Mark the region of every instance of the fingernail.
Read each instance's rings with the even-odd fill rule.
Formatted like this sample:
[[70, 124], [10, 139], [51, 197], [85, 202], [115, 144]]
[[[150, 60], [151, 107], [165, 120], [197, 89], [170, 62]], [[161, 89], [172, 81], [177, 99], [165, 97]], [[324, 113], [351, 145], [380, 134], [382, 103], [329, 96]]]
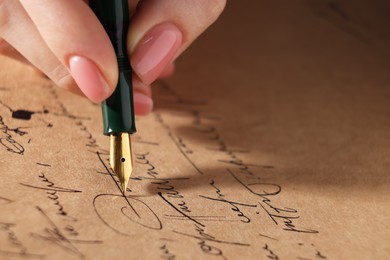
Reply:
[[153, 107], [153, 100], [148, 96], [144, 94], [136, 92], [134, 92], [133, 96], [134, 100], [134, 104], [135, 114], [140, 115], [146, 115], [148, 114], [152, 111]]
[[105, 99], [109, 93], [109, 87], [96, 64], [90, 60], [84, 57], [80, 56], [72, 56], [69, 61], [69, 66], [70, 72], [75, 81], [83, 93], [92, 101], [98, 103]]
[[157, 79], [166, 66], [171, 62], [182, 42], [182, 33], [173, 23], [165, 23], [156, 26], [147, 33], [138, 45], [132, 55], [131, 60], [132, 66], [134, 71], [145, 84], [150, 84]]

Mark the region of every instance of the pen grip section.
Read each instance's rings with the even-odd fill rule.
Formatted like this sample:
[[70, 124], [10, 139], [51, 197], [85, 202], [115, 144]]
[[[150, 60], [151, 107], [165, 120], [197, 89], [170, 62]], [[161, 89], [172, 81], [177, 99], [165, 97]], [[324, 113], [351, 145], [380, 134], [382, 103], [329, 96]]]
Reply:
[[104, 134], [107, 135], [126, 132], [129, 133], [135, 133], [136, 131], [134, 114], [133, 109], [134, 105], [132, 95], [132, 84], [131, 80], [132, 74], [130, 70], [126, 71], [120, 72], [117, 86], [113, 94], [106, 100], [102, 104], [102, 110], [104, 129]]
[[90, 0], [89, 5], [103, 26], [107, 33], [115, 50], [118, 62], [119, 76], [118, 83], [115, 90], [111, 96], [102, 103], [102, 109], [104, 128], [104, 134], [108, 135], [122, 133], [132, 133], [136, 132], [135, 124], [133, 98], [132, 79], [132, 72], [127, 52], [127, 34], [130, 21], [128, 4], [128, 0]]

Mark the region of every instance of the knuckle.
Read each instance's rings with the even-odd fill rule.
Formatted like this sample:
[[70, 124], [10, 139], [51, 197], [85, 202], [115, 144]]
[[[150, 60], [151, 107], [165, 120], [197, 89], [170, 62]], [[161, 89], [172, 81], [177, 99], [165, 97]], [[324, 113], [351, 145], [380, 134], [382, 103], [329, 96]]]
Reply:
[[208, 4], [207, 12], [207, 16], [214, 21], [218, 18], [223, 11], [226, 5], [226, 0], [207, 0], [207, 6]]
[[0, 36], [0, 54], [5, 55], [9, 53], [10, 51], [8, 43], [3, 39]]
[[193, 25], [192, 29], [198, 29], [202, 31], [207, 27], [217, 20], [220, 15], [224, 9], [226, 4], [226, 0], [193, 0], [189, 6], [188, 4], [190, 2], [182, 1], [180, 2], [184, 10], [190, 6], [192, 8], [189, 16], [181, 17], [185, 21], [190, 21]]
[[8, 23], [9, 19], [9, 15], [10, 1], [6, 0], [0, 0], [0, 36], [1, 34], [1, 33]]
[[21, 56], [19, 52], [8, 43], [7, 41], [0, 37], [0, 54], [6, 56], [7, 56], [11, 58], [16, 58], [16, 59]]
[[62, 88], [69, 90], [73, 88], [75, 84], [74, 80], [73, 79], [68, 71], [63, 64], [59, 63], [49, 68], [51, 69], [44, 69], [45, 72], [46, 70], [46, 75], [57, 85]]

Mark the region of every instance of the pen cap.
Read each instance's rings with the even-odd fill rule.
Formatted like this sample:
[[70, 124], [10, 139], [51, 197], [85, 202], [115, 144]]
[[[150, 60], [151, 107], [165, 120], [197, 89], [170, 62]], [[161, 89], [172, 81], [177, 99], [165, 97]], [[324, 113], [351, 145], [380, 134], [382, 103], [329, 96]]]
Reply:
[[104, 128], [104, 133], [106, 135], [125, 132], [132, 133], [136, 132], [135, 124], [133, 98], [132, 81], [132, 72], [127, 52], [127, 33], [130, 21], [128, 4], [128, 0], [90, 0], [89, 4], [106, 31], [114, 48], [118, 60], [119, 76], [118, 83], [114, 92], [109, 98], [102, 103], [102, 109]]

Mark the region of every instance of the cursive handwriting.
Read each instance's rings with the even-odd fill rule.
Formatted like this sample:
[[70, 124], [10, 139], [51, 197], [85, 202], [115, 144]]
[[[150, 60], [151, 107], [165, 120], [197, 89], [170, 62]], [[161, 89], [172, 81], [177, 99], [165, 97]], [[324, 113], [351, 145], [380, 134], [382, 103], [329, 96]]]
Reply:
[[36, 206], [36, 208], [40, 214], [44, 217], [49, 226], [43, 228], [43, 232], [41, 234], [33, 232], [29, 234], [34, 238], [50, 242], [55, 245], [64, 250], [64, 251], [77, 256], [80, 258], [84, 258], [85, 256], [74, 244], [101, 244], [103, 241], [95, 240], [87, 240], [71, 239], [66, 236], [47, 214], [47, 213], [40, 208], [41, 207]]
[[173, 204], [165, 197], [163, 193], [159, 192], [158, 194], [163, 200], [168, 205], [173, 209], [179, 213], [182, 216], [188, 220], [189, 220], [199, 225], [199, 226], [206, 227], [203, 224], [188, 214], [186, 214], [186, 211], [184, 211], [177, 207]]
[[204, 174], [201, 170], [189, 156], [189, 154], [193, 154], [194, 153], [192, 150], [188, 149], [187, 145], [185, 145], [183, 139], [180, 139], [182, 138], [176, 136], [172, 131], [170, 126], [165, 122], [161, 114], [157, 112], [154, 113], [156, 121], [162, 126], [162, 127], [166, 129], [167, 133], [168, 136], [171, 140], [176, 146], [180, 152], [191, 166], [200, 174]]
[[248, 216], [243, 213], [239, 207], [239, 206], [256, 208], [258, 206], [255, 204], [248, 204], [239, 202], [235, 202], [230, 200], [227, 200], [223, 194], [222, 195], [221, 191], [216, 185], [214, 180], [213, 179], [210, 183], [211, 186], [215, 189], [218, 196], [217, 198], [207, 197], [209, 196], [199, 195], [199, 196], [205, 199], [225, 203], [230, 205], [233, 212], [236, 212], [237, 216], [239, 217], [241, 222], [245, 223], [249, 223], [252, 221], [251, 220]]
[[280, 259], [270, 248], [268, 244], [264, 244], [263, 248], [267, 253], [267, 258], [270, 259], [274, 260], [278, 260]]
[[180, 200], [175, 202], [178, 207], [184, 212], [191, 212], [190, 208], [184, 200], [184, 195], [180, 193], [177, 189], [172, 183], [174, 181], [185, 181], [190, 178], [164, 178], [158, 177], [159, 173], [153, 163], [148, 158], [149, 153], [140, 153], [136, 155], [136, 162], [141, 165], [146, 167], [146, 174], [150, 177], [137, 177], [141, 180], [149, 180], [151, 184], [155, 186], [157, 190], [162, 191], [166, 194], [168, 198]]
[[165, 244], [160, 247], [160, 248], [162, 252], [161, 258], [163, 259], [170, 260], [174, 260], [176, 259], [176, 255], [175, 255], [172, 253], [171, 253], [166, 244]]
[[16, 154], [23, 155], [25, 150], [24, 148], [19, 142], [15, 140], [13, 134], [15, 134], [19, 136], [22, 136], [26, 134], [26, 132], [21, 130], [19, 129], [21, 128], [11, 128], [5, 124], [5, 123], [2, 116], [0, 114], [0, 133], [2, 136], [0, 135], [0, 145], [2, 145], [8, 152]]
[[13, 201], [5, 197], [1, 197], [0, 195], [0, 205], [5, 204], [9, 204], [13, 202]]
[[259, 201], [259, 204], [275, 224], [277, 226], [282, 219], [284, 226], [283, 230], [296, 232], [303, 233], [310, 233], [314, 234], [319, 232], [311, 229], [305, 229], [297, 228], [293, 220], [299, 219], [298, 211], [296, 209], [284, 207], [284, 208], [274, 206], [270, 197], [277, 195], [281, 192], [281, 188], [278, 184], [266, 183], [260, 181], [245, 183], [236, 176], [231, 170], [227, 169], [231, 176], [247, 190], [251, 193], [261, 198], [261, 201]]
[[[101, 221], [108, 227], [117, 233], [126, 236], [130, 236], [134, 235], [134, 227], [131, 223], [141, 226], [147, 229], [156, 230], [162, 230], [162, 224], [159, 218], [152, 208], [138, 197], [126, 196], [114, 194], [98, 194], [93, 200], [93, 205], [95, 212]], [[122, 222], [131, 222], [125, 226], [121, 225]]]
[[0, 222], [0, 233], [4, 232], [5, 234], [6, 232], [7, 239], [10, 246], [16, 250], [14, 251], [4, 250], [0, 249], [0, 256], [11, 257], [32, 258], [43, 258], [44, 256], [45, 255], [35, 254], [29, 253], [27, 248], [18, 237], [14, 231], [11, 229], [17, 225], [13, 223], [8, 223]]
[[53, 202], [53, 204], [57, 209], [57, 214], [65, 218], [74, 222], [77, 221], [74, 217], [69, 216], [63, 205], [60, 200], [60, 196], [59, 193], [79, 193], [82, 191], [78, 190], [77, 190], [59, 187], [55, 185], [55, 183], [49, 180], [45, 173], [41, 172], [38, 176], [39, 180], [40, 179], [44, 186], [43, 187], [39, 186], [30, 185], [21, 183], [23, 186], [35, 189], [42, 190], [46, 191], [47, 197], [47, 198]]
[[76, 125], [79, 129], [85, 136], [86, 140], [85, 146], [88, 148], [88, 152], [94, 153], [99, 152], [102, 154], [108, 154], [108, 151], [104, 149], [101, 148], [97, 142], [96, 138], [95, 138], [84, 123], [80, 120], [76, 120], [75, 123]]
[[201, 226], [195, 223], [194, 224], [197, 235], [194, 235], [181, 232], [177, 231], [174, 230], [173, 232], [181, 235], [184, 236], [196, 239], [198, 242], [198, 244], [203, 252], [210, 255], [223, 257], [221, 258], [226, 259], [228, 259], [223, 255], [223, 251], [219, 248], [215, 246], [210, 245], [209, 243], [223, 244], [239, 246], [250, 246], [250, 244], [244, 243], [234, 242], [221, 240], [216, 238], [215, 236], [208, 234], [205, 230], [204, 226]]
[[[131, 236], [134, 232], [134, 228], [132, 224], [136, 224], [147, 229], [156, 230], [162, 230], [162, 223], [157, 215], [148, 204], [147, 204], [139, 197], [127, 196], [123, 195], [117, 182], [99, 152], [96, 152], [98, 158], [105, 170], [105, 173], [111, 177], [121, 195], [115, 194], [99, 194], [94, 197], [93, 201], [93, 205], [95, 212], [101, 221], [108, 227], [117, 233], [126, 236]], [[130, 224], [125, 226], [121, 225], [123, 221]], [[112, 202], [116, 200], [116, 204]]]

